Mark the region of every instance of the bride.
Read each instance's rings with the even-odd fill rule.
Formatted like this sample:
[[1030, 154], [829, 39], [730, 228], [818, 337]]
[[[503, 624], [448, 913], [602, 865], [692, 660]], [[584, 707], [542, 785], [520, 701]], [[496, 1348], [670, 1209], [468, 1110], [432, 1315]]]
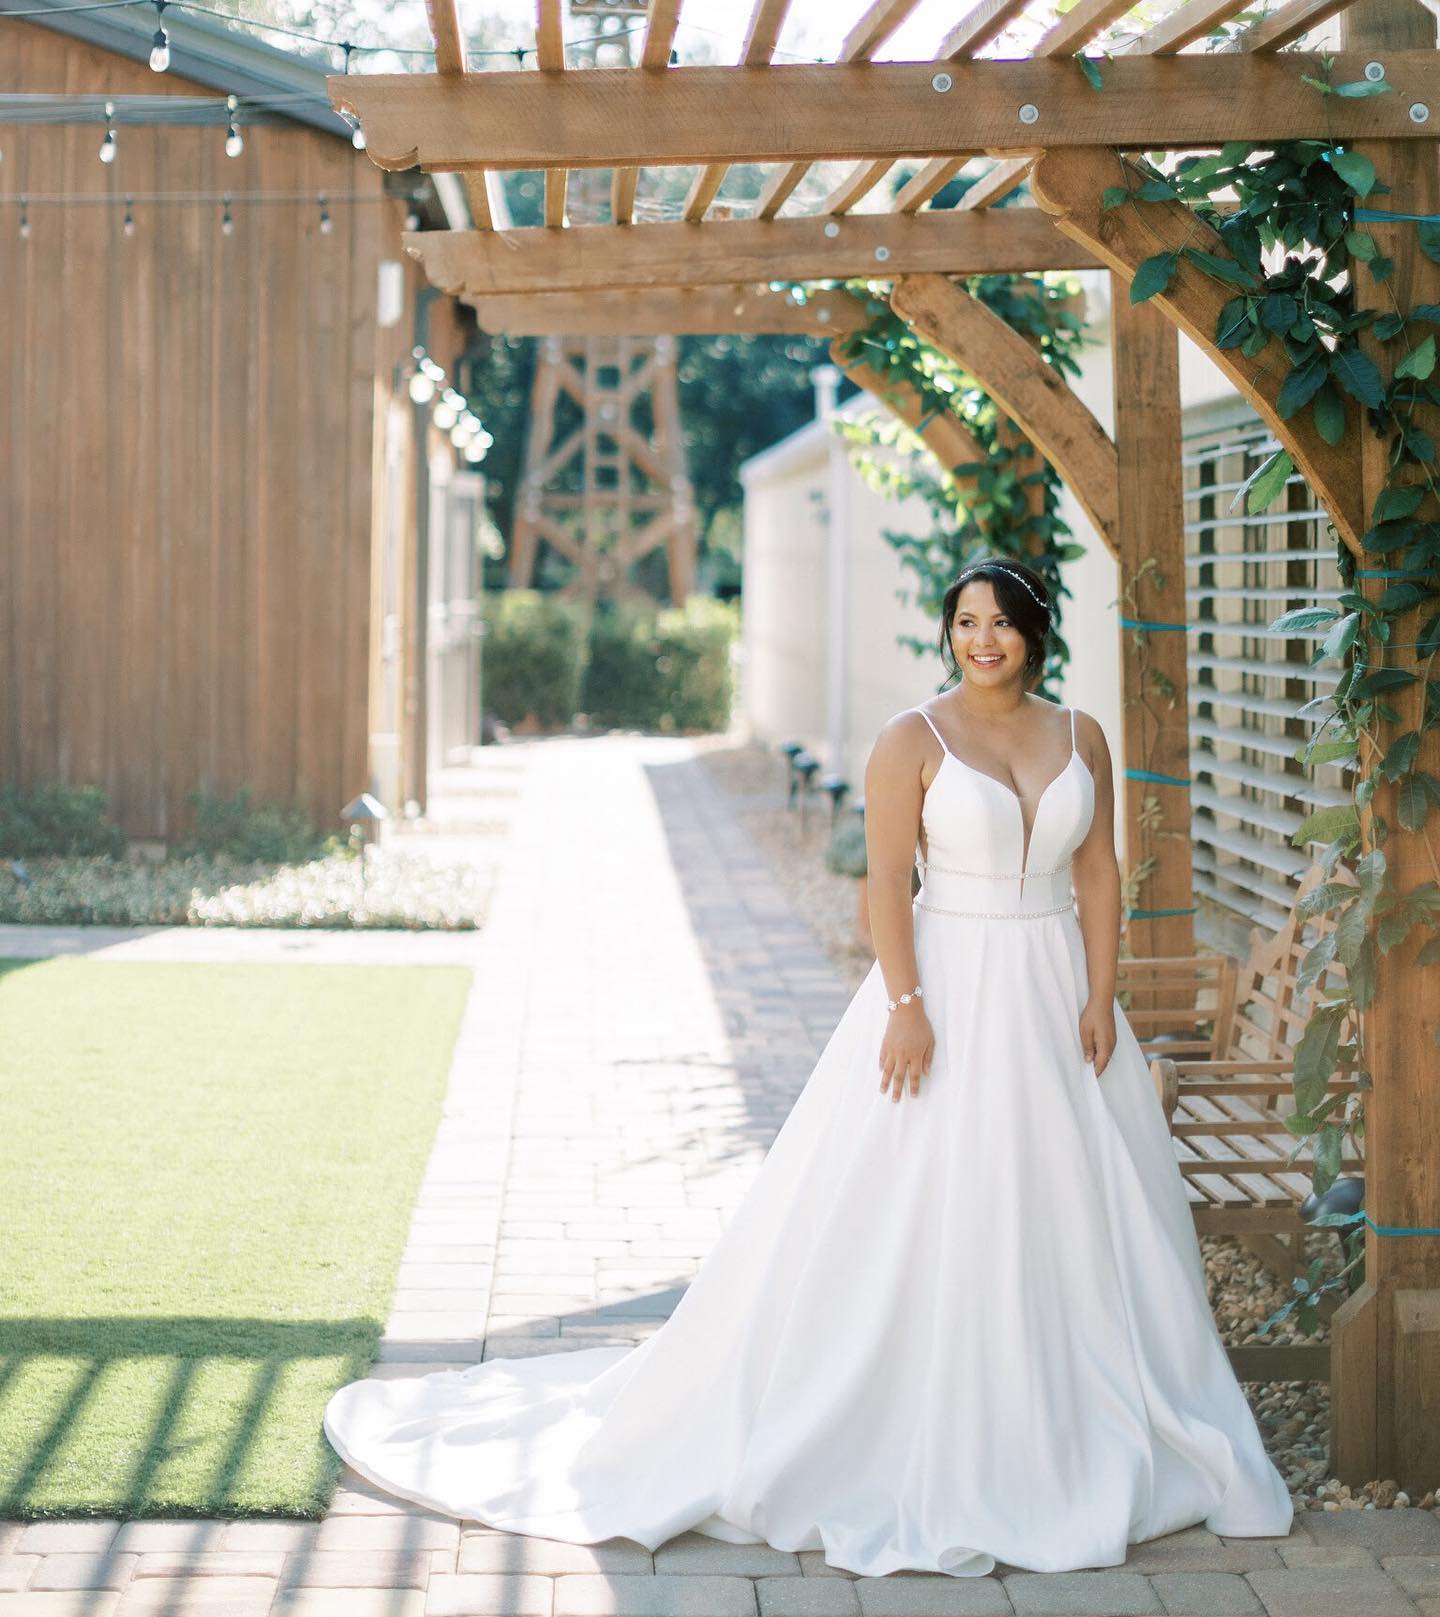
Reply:
[[[1128, 1545], [1199, 1523], [1224, 1536], [1288, 1534], [1293, 1508], [1212, 1322], [1198, 1244], [1167, 1128], [1138, 1043], [1114, 997], [1121, 916], [1110, 757], [1098, 723], [1031, 694], [1052, 619], [1044, 581], [1022, 563], [993, 557], [963, 569], [944, 594], [938, 650], [955, 687], [889, 720], [876, 739], [865, 776], [868, 889], [877, 959], [840, 1018], [748, 1191], [672, 1314], [650, 1339], [343, 1386], [327, 1405], [324, 1430], [341, 1457], [376, 1485], [444, 1513], [518, 1533], [583, 1543], [624, 1536], [652, 1549], [687, 1528], [734, 1542], [822, 1552], [830, 1566], [869, 1576], [904, 1568], [980, 1577], [1000, 1563], [1041, 1572], [1123, 1565]], [[923, 884], [910, 898], [917, 843]]]

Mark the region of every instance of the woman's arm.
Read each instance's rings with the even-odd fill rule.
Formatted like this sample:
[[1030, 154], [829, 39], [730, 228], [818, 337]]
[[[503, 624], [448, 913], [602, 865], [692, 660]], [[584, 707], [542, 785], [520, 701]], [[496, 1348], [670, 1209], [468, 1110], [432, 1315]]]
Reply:
[[[918, 985], [911, 887], [923, 796], [921, 718], [900, 714], [888, 721], [877, 737], [866, 765], [864, 784], [868, 903], [871, 931], [888, 1000], [894, 1000]], [[893, 1083], [893, 1099], [898, 1101], [908, 1078], [911, 1096], [918, 1095], [920, 1075], [928, 1071], [935, 1041], [921, 1000], [915, 1000], [891, 1012], [879, 1057], [882, 1092]]]
[[1121, 882], [1114, 835], [1114, 791], [1112, 766], [1108, 745], [1099, 723], [1088, 715], [1077, 713], [1077, 741], [1095, 782], [1093, 825], [1074, 854], [1071, 874], [1086, 957], [1089, 997], [1080, 1019], [1080, 1034], [1086, 1057], [1094, 1062], [1097, 1076], [1105, 1069], [1115, 1046], [1114, 1006], [1121, 925]]

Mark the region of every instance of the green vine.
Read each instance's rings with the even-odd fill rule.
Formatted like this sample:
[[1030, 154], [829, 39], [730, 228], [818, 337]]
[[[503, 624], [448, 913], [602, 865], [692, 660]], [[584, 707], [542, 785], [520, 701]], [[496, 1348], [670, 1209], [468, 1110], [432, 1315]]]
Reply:
[[[885, 530], [884, 537], [916, 580], [916, 601], [926, 613], [937, 617], [946, 587], [965, 563], [986, 552], [1026, 559], [1045, 579], [1057, 608], [1042, 688], [1054, 688], [1070, 653], [1059, 628], [1063, 598], [1070, 594], [1061, 577], [1060, 565], [1085, 553], [1059, 515], [1060, 478], [972, 376], [917, 335], [891, 308], [882, 282], [848, 282], [848, 290], [864, 302], [870, 320], [840, 341], [841, 362], [863, 362], [887, 380], [910, 389], [925, 402], [925, 421], [951, 414], [970, 432], [984, 452], [984, 460], [961, 463], [936, 475], [919, 456], [856, 455], [857, 467], [876, 490], [896, 499], [915, 494], [926, 503], [934, 523], [922, 536]], [[1034, 344], [1044, 359], [1068, 378], [1079, 375], [1078, 352], [1085, 339], [1073, 282], [1019, 275], [973, 277], [964, 288]], [[919, 441], [898, 419], [843, 422], [840, 431], [862, 451]], [[920, 655], [934, 650], [929, 641], [903, 635], [900, 642]]]
[[[1334, 921], [1301, 965], [1300, 986], [1322, 992], [1295, 1054], [1295, 1114], [1285, 1125], [1313, 1150], [1311, 1173], [1317, 1195], [1335, 1184], [1345, 1139], [1363, 1140], [1366, 1069], [1362, 1013], [1373, 1003], [1381, 960], [1422, 930], [1417, 965], [1440, 964], [1440, 865], [1430, 827], [1440, 799], [1440, 779], [1419, 765], [1423, 733], [1440, 725], [1440, 687], [1431, 671], [1440, 643], [1440, 523], [1432, 515], [1439, 492], [1436, 442], [1419, 415], [1440, 406], [1436, 343], [1440, 304], [1401, 308], [1391, 281], [1393, 265], [1356, 213], [1366, 199], [1389, 193], [1369, 158], [1334, 141], [1306, 140], [1266, 148], [1233, 141], [1215, 155], [1185, 157], [1171, 169], [1117, 157], [1118, 183], [1105, 191], [1104, 208], [1179, 202], [1195, 214], [1195, 237], [1138, 264], [1130, 293], [1136, 303], [1166, 291], [1182, 260], [1233, 291], [1218, 317], [1215, 344], [1253, 360], [1277, 345], [1287, 361], [1277, 407], [1284, 420], [1308, 411], [1316, 431], [1331, 446], [1367, 430], [1385, 441], [1388, 474], [1364, 535], [1365, 567], [1335, 535], [1342, 592], [1336, 604], [1283, 613], [1271, 629], [1316, 640], [1310, 662], [1341, 667], [1336, 690], [1299, 710], [1319, 725], [1295, 756], [1305, 765], [1339, 764], [1351, 771], [1354, 803], [1311, 814], [1294, 835], [1295, 846], [1318, 844], [1325, 881], [1300, 902], [1301, 914]], [[1268, 1327], [1298, 1306], [1302, 1330], [1313, 1330], [1322, 1292], [1354, 1284], [1363, 1259], [1363, 1213], [1332, 1215], [1318, 1222], [1349, 1228], [1342, 1273], [1322, 1282], [1315, 1265]], [[1385, 805], [1403, 830], [1419, 838], [1435, 878], [1400, 892], [1387, 871], [1385, 845], [1394, 829], [1375, 801], [1381, 786], [1394, 788]], [[1296, 469], [1283, 447], [1262, 463], [1240, 492], [1251, 514], [1278, 499]], [[1310, 83], [1324, 94], [1348, 97], [1386, 93], [1385, 83], [1332, 84], [1328, 59]], [[1440, 224], [1417, 224], [1420, 251], [1440, 264]], [[1366, 349], [1372, 341], [1401, 350], [1389, 382]], [[1394, 697], [1421, 688], [1420, 722], [1407, 729]], [[1357, 1092], [1331, 1092], [1328, 1084], [1343, 1063], [1356, 1069]], [[1336, 963], [1346, 968], [1343, 987], [1326, 979]]]

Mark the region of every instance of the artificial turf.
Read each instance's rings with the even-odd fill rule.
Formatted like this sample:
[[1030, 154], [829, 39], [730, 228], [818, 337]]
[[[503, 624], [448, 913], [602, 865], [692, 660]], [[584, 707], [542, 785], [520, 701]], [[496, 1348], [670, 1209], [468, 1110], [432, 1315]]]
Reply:
[[413, 1203], [435, 1128], [470, 974], [464, 968], [130, 963], [65, 959], [0, 962], [0, 1518], [59, 1516], [319, 1515], [339, 1471], [319, 1424], [329, 1392], [368, 1370], [387, 1315]]

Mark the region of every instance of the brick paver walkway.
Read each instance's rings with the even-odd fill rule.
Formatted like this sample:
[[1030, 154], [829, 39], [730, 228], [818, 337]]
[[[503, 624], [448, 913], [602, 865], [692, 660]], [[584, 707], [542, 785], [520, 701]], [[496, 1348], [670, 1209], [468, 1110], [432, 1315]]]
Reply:
[[[759, 855], [685, 741], [618, 737], [523, 744], [525, 769], [491, 924], [478, 938], [419, 944], [437, 957], [473, 960], [477, 977], [457, 1049], [447, 1104], [411, 1229], [378, 1373], [398, 1376], [484, 1357], [639, 1339], [666, 1316], [748, 1182], [846, 1001], [826, 958], [769, 879]], [[587, 1617], [607, 1613], [678, 1617], [924, 1617], [928, 1614], [1184, 1614], [1188, 1617], [1440, 1617], [1440, 1519], [1428, 1511], [1305, 1513], [1287, 1540], [1223, 1540], [1196, 1528], [1133, 1550], [1125, 1568], [1052, 1575], [1007, 1570], [976, 1580], [905, 1573], [860, 1580], [827, 1568], [821, 1558], [682, 1535], [651, 1553], [628, 1541], [581, 1547], [503, 1534], [410, 1510], [349, 1475], [323, 1523], [0, 1523], [0, 1617], [141, 1617]], [[397, 944], [332, 940], [340, 958]], [[165, 953], [184, 950], [184, 937], [166, 933]], [[202, 947], [218, 958], [222, 938], [208, 933]]]

